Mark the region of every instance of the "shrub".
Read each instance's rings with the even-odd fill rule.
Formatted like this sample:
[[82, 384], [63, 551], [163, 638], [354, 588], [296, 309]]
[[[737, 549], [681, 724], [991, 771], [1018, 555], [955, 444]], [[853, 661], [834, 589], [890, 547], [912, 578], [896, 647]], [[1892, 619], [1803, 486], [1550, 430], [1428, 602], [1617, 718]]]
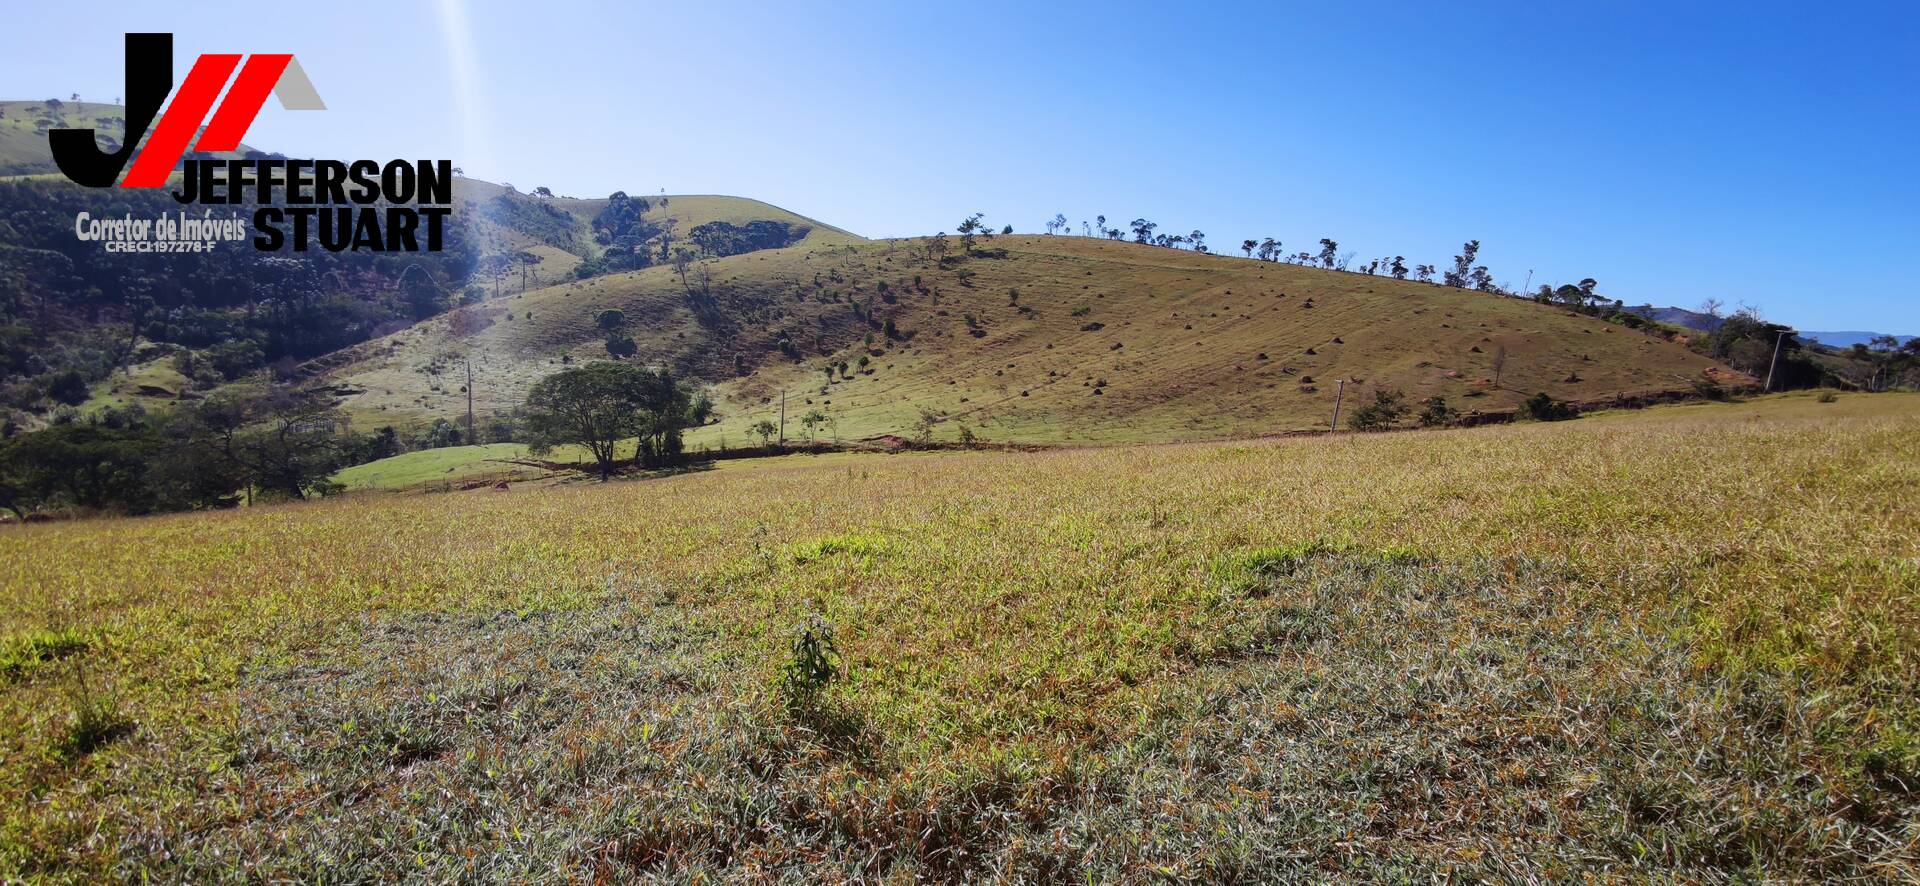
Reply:
[[1817, 395], [1816, 400], [1821, 403], [1832, 403], [1837, 401], [1838, 397], [1836, 393], [1830, 390], [1824, 390]]
[[116, 700], [109, 694], [96, 692], [88, 682], [84, 666], [76, 659], [72, 665], [72, 679], [67, 692], [67, 699], [72, 712], [72, 718], [59, 750], [70, 759], [83, 756], [130, 731], [132, 724], [121, 714]]
[[1422, 425], [1428, 427], [1437, 427], [1449, 425], [1458, 417], [1458, 411], [1448, 405], [1444, 398], [1439, 396], [1434, 396], [1425, 401], [1419, 419]]
[[1716, 401], [1722, 401], [1728, 399], [1728, 392], [1717, 380], [1711, 377], [1705, 376], [1691, 380], [1691, 384], [1696, 394], [1704, 399]]
[[822, 617], [814, 615], [797, 635], [792, 644], [788, 661], [782, 666], [778, 683], [781, 694], [791, 709], [809, 711], [817, 707], [819, 695], [839, 674], [839, 656], [831, 625]]
[[1529, 416], [1538, 421], [1558, 421], [1576, 418], [1579, 410], [1573, 404], [1556, 399], [1543, 391], [1536, 394], [1525, 403], [1523, 408]]
[[1408, 412], [1409, 408], [1404, 401], [1404, 395], [1400, 390], [1380, 388], [1373, 392], [1373, 401], [1355, 408], [1348, 418], [1350, 428], [1357, 431], [1380, 431], [1388, 429]]

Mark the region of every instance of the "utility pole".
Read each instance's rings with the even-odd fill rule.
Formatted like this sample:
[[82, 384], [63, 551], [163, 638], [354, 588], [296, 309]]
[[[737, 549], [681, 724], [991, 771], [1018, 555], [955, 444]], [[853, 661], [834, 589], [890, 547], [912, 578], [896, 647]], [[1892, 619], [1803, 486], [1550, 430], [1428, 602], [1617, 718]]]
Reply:
[[473, 393], [473, 379], [470, 358], [466, 362], [466, 373], [467, 379], [466, 383], [467, 415], [466, 419], [467, 429], [467, 442], [470, 446], [478, 442], [475, 437], [474, 426]]
[[1343, 399], [1345, 378], [1338, 379], [1338, 387], [1336, 397], [1336, 403], [1332, 420], [1330, 424], [1330, 433], [1336, 432], [1337, 428], [1341, 405]]
[[1526, 279], [1526, 283], [1522, 285], [1521, 296], [1528, 296], [1530, 292], [1530, 281], [1534, 273], [1534, 269], [1529, 269]]
[[783, 447], [785, 443], [785, 434], [784, 429], [786, 417], [786, 392], [782, 390], [781, 395], [781, 399], [779, 429], [779, 442]]
[[1776, 344], [1770, 364], [1764, 392], [1771, 392], [1779, 355], [1782, 343], [1787, 332], [1783, 330], [1778, 335], [1776, 339]]

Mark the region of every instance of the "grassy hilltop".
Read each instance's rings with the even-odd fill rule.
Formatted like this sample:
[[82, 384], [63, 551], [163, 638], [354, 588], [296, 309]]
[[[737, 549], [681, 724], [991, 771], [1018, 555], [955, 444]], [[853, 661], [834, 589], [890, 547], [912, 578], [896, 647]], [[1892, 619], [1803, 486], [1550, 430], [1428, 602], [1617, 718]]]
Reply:
[[58, 169], [53, 160], [48, 141], [48, 131], [57, 128], [92, 128], [104, 148], [117, 149], [125, 138], [125, 108], [119, 105], [91, 102], [62, 101], [55, 106], [42, 101], [0, 101], [0, 177], [28, 175], [57, 174]]
[[[692, 877], [1274, 880], [1332, 877], [1914, 879], [1920, 834], [1918, 681], [1920, 406], [1910, 394], [1665, 407], [1574, 422], [1419, 433], [1106, 449], [770, 458], [658, 481], [414, 497], [368, 497], [220, 513], [26, 526], [0, 533], [0, 878], [458, 879]], [[831, 629], [840, 669], [822, 682], [796, 681], [790, 642], [817, 617]]]
[[[474, 364], [476, 408], [486, 414], [516, 407], [533, 381], [570, 363], [607, 358], [607, 331], [595, 323], [602, 311], [619, 310], [639, 361], [663, 364], [714, 388], [724, 421], [692, 436], [695, 443], [743, 445], [750, 423], [774, 415], [781, 390], [787, 391], [790, 437], [803, 413], [820, 408], [843, 440], [882, 434], [912, 435], [924, 408], [935, 413], [937, 439], [955, 439], [962, 425], [994, 441], [1104, 443], [1224, 438], [1320, 427], [1330, 418], [1338, 379], [1346, 378], [1349, 405], [1383, 387], [1401, 390], [1414, 400], [1441, 395], [1462, 411], [1507, 412], [1536, 391], [1582, 402], [1689, 389], [1696, 379], [1735, 376], [1676, 343], [1531, 302], [1408, 281], [1079, 237], [1001, 236], [982, 246], [985, 257], [929, 259], [922, 240], [797, 245], [709, 262], [710, 285], [688, 284], [668, 265], [555, 285], [468, 307], [342, 354], [326, 377], [358, 392], [344, 402], [364, 423], [417, 422], [464, 413], [464, 360]], [[1493, 360], [1504, 349], [1507, 359], [1496, 386]]]

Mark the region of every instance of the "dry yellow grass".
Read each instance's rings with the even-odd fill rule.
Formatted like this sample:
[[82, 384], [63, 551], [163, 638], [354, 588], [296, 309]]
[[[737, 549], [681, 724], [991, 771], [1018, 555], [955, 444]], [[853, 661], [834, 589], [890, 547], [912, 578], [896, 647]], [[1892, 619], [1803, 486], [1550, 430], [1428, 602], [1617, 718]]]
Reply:
[[[330, 378], [364, 390], [345, 403], [365, 423], [414, 423], [465, 414], [459, 359], [473, 356], [477, 407], [483, 414], [518, 407], [533, 383], [570, 362], [608, 359], [596, 315], [609, 308], [622, 310], [641, 359], [714, 386], [723, 421], [688, 438], [696, 445], [747, 445], [751, 423], [775, 416], [781, 391], [788, 392], [790, 437], [804, 413], [818, 408], [834, 420], [829, 434], [852, 440], [882, 433], [912, 435], [922, 407], [940, 414], [936, 438], [953, 441], [964, 424], [992, 442], [1119, 443], [1220, 439], [1321, 427], [1331, 418], [1339, 378], [1353, 399], [1380, 387], [1403, 390], [1414, 402], [1437, 394], [1464, 411], [1507, 412], [1538, 391], [1579, 402], [1691, 389], [1716, 364], [1678, 344], [1530, 301], [1372, 276], [1078, 237], [1005, 236], [989, 244], [1004, 257], [928, 262], [919, 240], [797, 247], [732, 256], [711, 264], [721, 323], [696, 317], [672, 268], [661, 267], [567, 283], [461, 309], [360, 347]], [[1508, 359], [1496, 387], [1492, 362], [1502, 348]], [[904, 340], [885, 338], [890, 319]], [[830, 382], [825, 367], [848, 363]]]
[[[1920, 667], [1920, 399], [1888, 394], [1669, 408], [1570, 423], [1406, 434], [1041, 452], [787, 458], [659, 480], [511, 492], [355, 499], [225, 513], [18, 527], [0, 533], [0, 637], [81, 636], [86, 648], [28, 660], [0, 691], [1, 871], [26, 875], [232, 874], [310, 876], [329, 866], [367, 876], [512, 876], [560, 865], [591, 873], [785, 872], [789, 876], [1259, 877], [1334, 871], [1570, 874], [1575, 871], [1915, 876], [1914, 774]], [[812, 719], [783, 712], [772, 688], [793, 633], [813, 613], [832, 625], [846, 669]], [[132, 727], [75, 750], [70, 698], [80, 676]]]

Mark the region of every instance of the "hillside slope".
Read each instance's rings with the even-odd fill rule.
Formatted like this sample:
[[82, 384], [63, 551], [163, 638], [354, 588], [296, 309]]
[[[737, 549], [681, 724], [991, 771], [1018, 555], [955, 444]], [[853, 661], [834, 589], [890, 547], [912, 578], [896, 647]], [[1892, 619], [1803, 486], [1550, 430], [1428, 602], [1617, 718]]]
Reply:
[[48, 142], [48, 131], [57, 128], [94, 128], [104, 147], [115, 148], [125, 139], [125, 110], [122, 106], [102, 103], [57, 101], [53, 104], [37, 101], [0, 101], [0, 177], [57, 173]]
[[[504, 185], [464, 178], [456, 179], [455, 205], [475, 232], [485, 257], [477, 275], [494, 295], [527, 290], [574, 278], [583, 262], [606, 257], [610, 250], [622, 248], [601, 225], [601, 218], [613, 201], [609, 198], [585, 199], [528, 195]], [[647, 254], [646, 264], [663, 264], [674, 247], [705, 251], [687, 235], [706, 226], [770, 226], [776, 238], [766, 246], [829, 246], [864, 242], [862, 237], [754, 199], [719, 195], [660, 195], [640, 198], [646, 209], [633, 217], [640, 234], [624, 238], [629, 252], [637, 248]]]
[[[404, 424], [464, 413], [464, 361], [473, 364], [476, 409], [485, 414], [513, 408], [534, 381], [566, 364], [609, 357], [599, 313], [619, 309], [639, 361], [664, 365], [713, 386], [723, 420], [693, 436], [695, 444], [744, 444], [751, 422], [776, 417], [782, 390], [787, 394], [788, 437], [801, 436], [799, 418], [817, 408], [831, 420], [819, 433], [851, 439], [883, 434], [913, 435], [928, 409], [938, 438], [953, 439], [963, 424], [989, 441], [1095, 443], [1236, 437], [1325, 426], [1342, 378], [1350, 407], [1380, 388], [1401, 390], [1413, 401], [1441, 395], [1460, 410], [1508, 411], [1537, 391], [1581, 402], [1682, 390], [1709, 373], [1732, 378], [1716, 364], [1673, 343], [1533, 302], [1386, 278], [1077, 237], [1004, 236], [970, 257], [930, 255], [922, 239], [769, 250], [704, 262], [712, 283], [704, 290], [667, 266], [573, 282], [465, 308], [343, 354], [327, 377], [348, 392], [347, 407], [365, 420]], [[1502, 348], [1508, 355], [1497, 386], [1492, 362]]]
[[[105, 149], [117, 150], [126, 138], [125, 107], [116, 104], [54, 100], [48, 101], [0, 101], [0, 178], [50, 177], [62, 180], [50, 149], [48, 134], [52, 129], [67, 128], [94, 129], [97, 142]], [[240, 157], [254, 150], [243, 143], [237, 151], [195, 155], [228, 158]]]

